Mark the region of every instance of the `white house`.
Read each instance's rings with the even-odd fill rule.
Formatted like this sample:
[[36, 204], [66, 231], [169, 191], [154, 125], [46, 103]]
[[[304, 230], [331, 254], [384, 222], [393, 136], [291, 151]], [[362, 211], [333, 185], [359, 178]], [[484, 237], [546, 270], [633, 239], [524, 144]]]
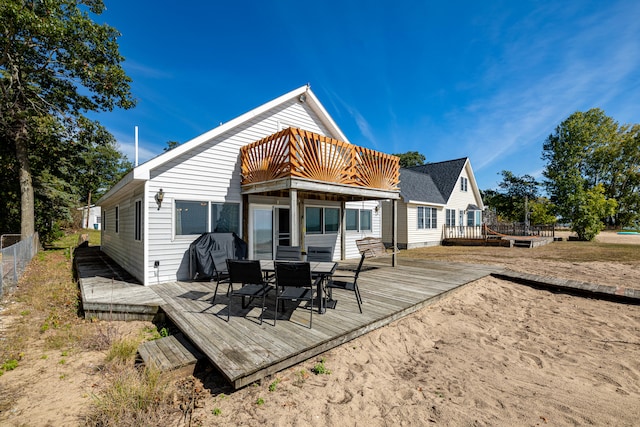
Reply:
[[101, 207], [99, 206], [92, 205], [88, 208], [85, 206], [77, 209], [82, 211], [82, 228], [95, 229], [99, 230], [101, 227]]
[[[481, 226], [482, 220], [483, 202], [468, 157], [453, 160], [400, 169], [400, 191], [401, 199], [397, 203], [397, 248], [408, 249], [427, 246], [440, 245], [444, 237], [457, 237], [455, 236], [444, 236], [445, 226], [450, 231], [462, 230], [460, 227]], [[383, 203], [383, 218], [388, 222], [391, 218], [392, 203]], [[383, 240], [387, 243], [391, 242], [391, 224], [387, 223], [383, 228]]]
[[102, 208], [102, 250], [144, 284], [189, 279], [188, 245], [202, 233], [211, 231], [234, 232], [248, 243], [249, 258], [272, 258], [277, 245], [330, 246], [334, 247], [334, 260], [358, 257], [355, 240], [370, 236], [381, 237], [381, 214], [377, 208], [379, 200], [398, 200], [398, 157], [351, 145], [308, 86], [303, 86], [252, 110], [136, 167], [97, 202]]

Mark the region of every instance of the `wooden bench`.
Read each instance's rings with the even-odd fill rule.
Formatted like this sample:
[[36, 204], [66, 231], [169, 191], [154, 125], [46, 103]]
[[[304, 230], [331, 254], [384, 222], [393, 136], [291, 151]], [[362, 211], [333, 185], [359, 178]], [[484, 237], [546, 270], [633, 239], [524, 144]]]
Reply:
[[397, 251], [388, 252], [384, 244], [380, 238], [368, 237], [360, 240], [356, 240], [356, 245], [360, 253], [364, 253], [365, 258], [376, 258], [386, 256], [391, 256], [393, 259], [393, 263], [395, 266], [395, 255], [399, 252]]
[[147, 366], [153, 365], [157, 368], [164, 372], [170, 372], [177, 377], [193, 375], [196, 364], [199, 360], [204, 358], [204, 355], [199, 351], [185, 338], [183, 334], [178, 334], [143, 343], [139, 346], [138, 351], [139, 359]]

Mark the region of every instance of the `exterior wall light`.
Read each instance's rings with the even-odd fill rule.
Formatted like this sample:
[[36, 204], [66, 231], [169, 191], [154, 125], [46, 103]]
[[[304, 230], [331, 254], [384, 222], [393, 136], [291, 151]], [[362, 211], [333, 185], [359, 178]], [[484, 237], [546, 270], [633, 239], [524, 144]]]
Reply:
[[162, 189], [160, 189], [155, 196], [155, 200], [158, 206], [158, 210], [160, 210], [164, 197], [164, 193]]

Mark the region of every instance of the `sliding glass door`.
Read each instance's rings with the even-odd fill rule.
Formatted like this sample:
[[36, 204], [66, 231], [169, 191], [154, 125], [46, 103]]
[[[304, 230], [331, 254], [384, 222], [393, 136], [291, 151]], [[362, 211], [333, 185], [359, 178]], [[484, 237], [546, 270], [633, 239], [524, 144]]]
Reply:
[[252, 210], [251, 252], [250, 257], [253, 259], [273, 259], [273, 207], [254, 207]]
[[273, 259], [274, 252], [277, 245], [282, 245], [289, 246], [291, 240], [290, 229], [289, 208], [284, 208], [280, 206], [252, 206], [250, 210], [251, 212], [251, 248], [250, 257], [253, 259]]

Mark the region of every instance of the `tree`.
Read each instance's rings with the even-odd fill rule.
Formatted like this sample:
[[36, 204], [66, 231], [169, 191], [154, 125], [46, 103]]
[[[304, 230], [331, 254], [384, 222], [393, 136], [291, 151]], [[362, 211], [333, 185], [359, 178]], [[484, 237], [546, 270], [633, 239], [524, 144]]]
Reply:
[[176, 141], [171, 140], [166, 142], [166, 147], [163, 148], [163, 151], [166, 152], [171, 150], [179, 146], [180, 144], [180, 143]]
[[606, 216], [615, 214], [616, 201], [604, 189], [611, 184], [612, 171], [610, 163], [615, 157], [614, 152], [627, 128], [620, 128], [614, 120], [599, 109], [591, 109], [585, 113], [577, 111], [560, 124], [544, 143], [542, 157], [547, 162], [543, 174], [546, 179], [544, 184], [552, 202], [556, 206], [558, 214], [566, 221], [570, 222], [581, 237], [592, 239], [601, 229], [593, 225], [593, 216], [599, 213], [604, 215], [598, 221], [604, 221]]
[[520, 176], [516, 176], [513, 172], [506, 170], [501, 171], [502, 181], [498, 184], [499, 190], [487, 190], [483, 192], [483, 200], [487, 206], [495, 210], [500, 220], [505, 221], [510, 221], [525, 222], [531, 205], [537, 203], [539, 182], [532, 176], [527, 174]]
[[607, 197], [614, 198], [618, 203], [618, 208], [612, 219], [613, 223], [620, 226], [629, 226], [640, 221], [640, 124], [631, 126], [623, 126], [620, 131], [618, 140], [611, 143], [603, 159], [605, 193]]
[[80, 199], [89, 209], [93, 199], [97, 199], [107, 190], [114, 185], [132, 168], [132, 164], [118, 150], [115, 138], [99, 123], [84, 119], [79, 122], [82, 127], [78, 130], [76, 142], [82, 147], [77, 150], [79, 155], [75, 164], [74, 187], [78, 193]]
[[555, 208], [548, 198], [544, 197], [538, 197], [537, 199], [529, 201], [530, 223], [533, 224], [555, 224], [557, 221], [556, 215], [554, 214]]
[[579, 239], [591, 241], [595, 238], [597, 234], [605, 228], [602, 218], [613, 214], [618, 203], [613, 199], [607, 199], [604, 194], [605, 190], [603, 184], [598, 184], [582, 193], [583, 198], [580, 202], [577, 213], [572, 224], [572, 231], [576, 232]]
[[[23, 238], [35, 232], [33, 163], [38, 139], [46, 139], [55, 147], [56, 138], [51, 139], [49, 131], [39, 126], [42, 121], [52, 120], [71, 129], [77, 127], [75, 123], [86, 111], [107, 111], [116, 107], [131, 108], [134, 104], [130, 91], [130, 79], [121, 67], [123, 59], [118, 50], [117, 38], [119, 34], [115, 29], [105, 24], [99, 25], [90, 20], [89, 13], [99, 15], [105, 9], [102, 0], [3, 0], [0, 4], [0, 116], [0, 129], [2, 142], [13, 145], [20, 195], [20, 227]], [[60, 139], [57, 144], [64, 144], [69, 139]]]
[[419, 166], [425, 164], [426, 158], [424, 155], [416, 151], [409, 151], [405, 153], [392, 154], [400, 158], [399, 166], [405, 168], [415, 166]]

